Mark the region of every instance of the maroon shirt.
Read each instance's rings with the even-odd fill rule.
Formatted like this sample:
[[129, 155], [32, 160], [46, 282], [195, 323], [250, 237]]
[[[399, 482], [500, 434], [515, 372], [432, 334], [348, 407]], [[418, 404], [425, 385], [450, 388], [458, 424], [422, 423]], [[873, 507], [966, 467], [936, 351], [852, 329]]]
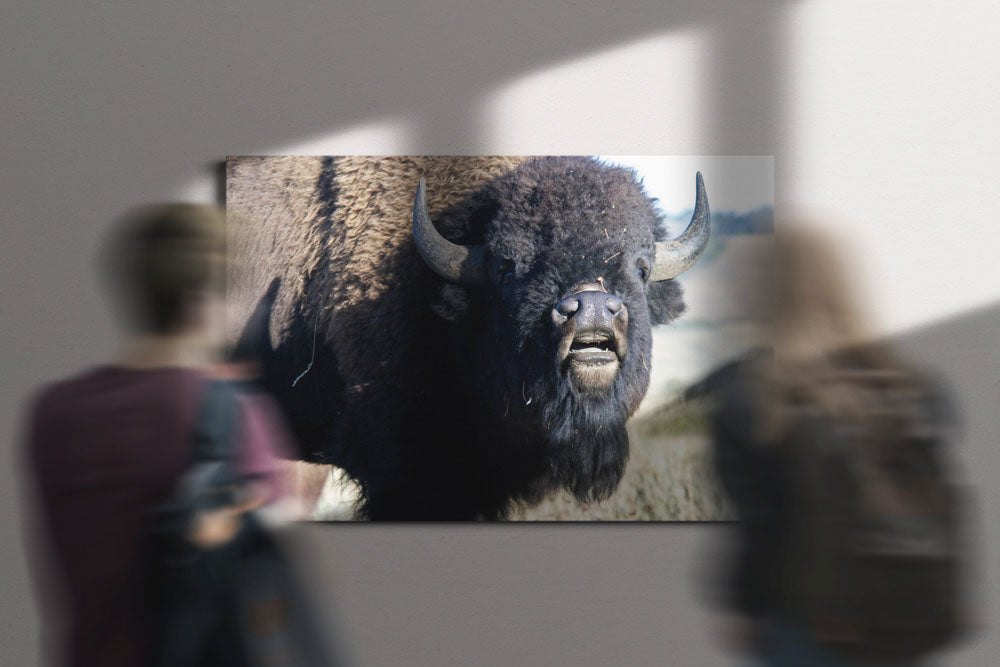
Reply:
[[[144, 515], [149, 508], [169, 497], [175, 482], [190, 464], [193, 453], [191, 434], [207, 376], [194, 369], [172, 368], [140, 370], [106, 366], [47, 388], [39, 397], [31, 414], [28, 459], [39, 495], [43, 537], [47, 539], [69, 621], [66, 641], [68, 664], [76, 666], [141, 666], [147, 634], [147, 619], [142, 598]], [[265, 396], [243, 397], [238, 460], [243, 471], [261, 478], [273, 499], [278, 492], [277, 469], [279, 455], [289, 452], [286, 435], [272, 403]]]

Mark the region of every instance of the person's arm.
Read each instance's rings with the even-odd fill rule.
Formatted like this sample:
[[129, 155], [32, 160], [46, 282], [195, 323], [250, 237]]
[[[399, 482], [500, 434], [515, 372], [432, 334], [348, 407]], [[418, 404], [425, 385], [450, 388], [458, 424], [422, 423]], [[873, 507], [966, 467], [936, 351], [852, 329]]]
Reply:
[[278, 524], [310, 517], [331, 470], [329, 465], [313, 464], [293, 460], [292, 436], [283, 419], [277, 404], [267, 393], [250, 393], [241, 396], [244, 416], [241, 437], [239, 461], [241, 472], [254, 481], [266, 496], [266, 503], [257, 513], [271, 524]]
[[[271, 396], [265, 392], [249, 389], [239, 393], [240, 417], [237, 463], [241, 473], [249, 479], [253, 490], [264, 496], [255, 506], [259, 516], [271, 523], [278, 523], [310, 517], [316, 505], [331, 471], [331, 466], [294, 460], [294, 440], [277, 404]], [[227, 362], [214, 367], [212, 376], [250, 384], [259, 374], [259, 368], [253, 363]]]

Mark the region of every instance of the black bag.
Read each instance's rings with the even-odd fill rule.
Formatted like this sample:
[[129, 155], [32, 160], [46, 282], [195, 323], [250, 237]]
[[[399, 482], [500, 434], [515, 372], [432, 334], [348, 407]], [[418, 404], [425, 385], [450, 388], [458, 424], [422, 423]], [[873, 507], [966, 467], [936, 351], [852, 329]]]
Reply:
[[835, 652], [862, 661], [905, 661], [925, 655], [953, 639], [964, 627], [961, 605], [960, 578], [967, 545], [963, 531], [963, 508], [944, 461], [943, 427], [931, 417], [926, 394], [904, 378], [860, 371], [845, 374], [833, 381], [850, 383], [850, 393], [865, 408], [856, 418], [833, 417], [815, 405], [794, 406], [786, 442], [792, 491], [782, 596], [788, 615], [803, 622], [815, 642]]
[[211, 381], [206, 388], [194, 432], [194, 460], [170, 499], [153, 510], [149, 520], [149, 591], [152, 620], [151, 664], [158, 667], [255, 666], [322, 667], [333, 663], [315, 627], [313, 617], [281, 547], [251, 512], [243, 513], [238, 533], [228, 542], [213, 549], [200, 549], [186, 538], [195, 513], [237, 505], [242, 481], [234, 463], [238, 409], [236, 385], [225, 381]]

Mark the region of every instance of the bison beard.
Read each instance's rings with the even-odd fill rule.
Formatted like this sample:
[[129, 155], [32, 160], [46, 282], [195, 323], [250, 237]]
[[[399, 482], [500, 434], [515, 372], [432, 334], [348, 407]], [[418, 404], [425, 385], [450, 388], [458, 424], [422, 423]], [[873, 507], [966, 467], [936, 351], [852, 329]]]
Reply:
[[[603, 499], [616, 489], [629, 454], [625, 423], [648, 389], [653, 325], [673, 321], [684, 309], [680, 286], [655, 274], [672, 276], [679, 269], [661, 266], [663, 222], [631, 172], [584, 158], [539, 158], [517, 166], [507, 158], [333, 158], [323, 163], [303, 225], [312, 237], [299, 281], [286, 268], [300, 260], [280, 256], [248, 265], [273, 276], [266, 294], [242, 308], [243, 331], [237, 354], [261, 359], [267, 384], [285, 408], [306, 459], [337, 464], [359, 483], [362, 493], [359, 516], [375, 519], [501, 519], [515, 502], [535, 503], [557, 488], [567, 488], [582, 500]], [[568, 340], [553, 322], [553, 309], [580, 285], [600, 279], [600, 295], [620, 297], [623, 313], [606, 317], [628, 317], [621, 357], [609, 386], [589, 387], [558, 353]], [[281, 192], [289, 179], [252, 159], [230, 161], [228, 204], [238, 216], [243, 201], [267, 198], [253, 184], [272, 183]], [[425, 175], [437, 246], [422, 258], [399, 215], [400, 190], [411, 203], [419, 176]], [[480, 265], [435, 267], [433, 258], [479, 257]], [[673, 253], [689, 266], [705, 244]], [[435, 185], [452, 189], [443, 203], [435, 200]], [[469, 252], [453, 250], [456, 243], [475, 244]], [[256, 247], [282, 247], [256, 239]], [[329, 248], [325, 260], [315, 248]], [[249, 206], [244, 215], [262, 215]]]
[[545, 441], [546, 457], [552, 466], [548, 487], [564, 487], [570, 490], [581, 500], [598, 500], [610, 496], [619, 483], [627, 460], [629, 442], [619, 410], [611, 404], [592, 404], [574, 399], [565, 386], [562, 391], [566, 394], [563, 400], [543, 410], [543, 419], [552, 424]]

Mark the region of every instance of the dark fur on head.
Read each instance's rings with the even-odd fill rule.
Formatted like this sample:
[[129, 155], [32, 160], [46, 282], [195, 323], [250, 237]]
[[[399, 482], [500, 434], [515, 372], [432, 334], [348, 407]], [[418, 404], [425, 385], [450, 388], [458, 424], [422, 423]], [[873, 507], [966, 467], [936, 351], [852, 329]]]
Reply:
[[[683, 312], [682, 291], [675, 281], [645, 282], [637, 272], [637, 260], [653, 261], [654, 241], [664, 240], [663, 221], [631, 170], [607, 166], [588, 158], [541, 158], [527, 163], [491, 183], [470, 200], [435, 221], [443, 234], [460, 243], [486, 243], [489, 269], [487, 285], [472, 287], [444, 284], [435, 311], [449, 320], [451, 345], [458, 357], [469, 360], [467, 377], [476, 379], [475, 396], [488, 414], [483, 431], [490, 432], [501, 426], [506, 438], [486, 443], [499, 449], [489, 457], [503, 458], [511, 440], [531, 442], [541, 450], [541, 468], [528, 486], [515, 495], [532, 501], [558, 486], [568, 488], [582, 500], [604, 498], [612, 493], [621, 477], [628, 454], [625, 420], [633, 413], [648, 389], [652, 345], [651, 326], [671, 321]], [[557, 337], [550, 320], [551, 309], [575, 284], [599, 280], [625, 303], [629, 314], [627, 355], [609, 392], [596, 395], [579, 392], [567, 379], [557, 357]], [[501, 284], [501, 272], [515, 275]]]

